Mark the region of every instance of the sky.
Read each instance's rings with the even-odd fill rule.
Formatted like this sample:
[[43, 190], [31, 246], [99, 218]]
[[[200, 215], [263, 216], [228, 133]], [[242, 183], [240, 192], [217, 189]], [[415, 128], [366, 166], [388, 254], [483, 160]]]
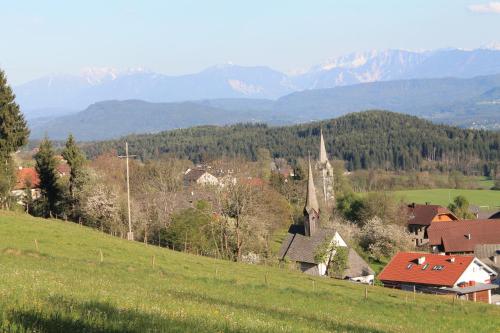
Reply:
[[244, 66], [263, 65], [285, 72], [305, 69], [331, 58], [355, 52], [376, 49], [403, 49], [418, 50], [450, 47], [476, 48], [486, 44], [500, 42], [500, 2], [477, 0], [386, 0], [371, 1], [351, 0], [253, 0], [249, 1], [227, 0], [160, 0], [122, 1], [106, 0], [66, 1], [38, 0], [0, 0], [0, 21], [3, 25], [0, 46], [0, 66], [7, 74], [10, 83], [16, 85], [48, 74], [61, 73], [77, 73], [85, 67], [110, 67], [121, 69], [141, 67], [165, 74], [175, 75], [193, 73], [213, 65], [230, 62]]

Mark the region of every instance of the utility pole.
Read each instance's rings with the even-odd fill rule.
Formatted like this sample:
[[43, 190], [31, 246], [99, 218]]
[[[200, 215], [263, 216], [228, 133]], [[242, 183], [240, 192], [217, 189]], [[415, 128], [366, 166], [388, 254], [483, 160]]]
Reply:
[[120, 158], [125, 158], [126, 162], [126, 175], [127, 191], [127, 195], [128, 217], [128, 222], [129, 230], [127, 234], [127, 238], [130, 242], [134, 240], [134, 235], [132, 229], [131, 218], [130, 197], [130, 192], [129, 171], [129, 157], [134, 157], [137, 155], [129, 155], [128, 152], [128, 142], [125, 142], [125, 156], [117, 156]]

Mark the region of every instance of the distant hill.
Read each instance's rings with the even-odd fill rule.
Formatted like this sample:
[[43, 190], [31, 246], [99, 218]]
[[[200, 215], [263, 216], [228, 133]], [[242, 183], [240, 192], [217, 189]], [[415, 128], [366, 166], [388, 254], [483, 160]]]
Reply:
[[177, 102], [191, 100], [239, 98], [276, 99], [293, 92], [315, 89], [325, 89], [362, 83], [399, 80], [454, 77], [459, 78], [468, 78], [485, 75], [500, 74], [500, 50], [490, 49], [461, 50], [456, 49], [444, 49], [421, 52], [398, 50], [375, 51], [356, 53], [336, 58], [296, 75], [288, 75], [264, 66], [240, 66], [232, 64], [214, 66], [197, 73], [175, 76], [166, 75], [145, 70], [141, 68], [121, 71], [110, 68], [92, 68], [84, 70], [78, 75], [53, 75], [40, 78], [15, 87], [17, 99], [28, 118], [47, 117], [84, 109], [89, 105], [104, 100], [121, 100], [136, 99], [152, 102]]
[[192, 102], [170, 103], [152, 103], [136, 100], [128, 100], [124, 101], [107, 101], [94, 104], [79, 113], [47, 119], [36, 119], [30, 121], [31, 137], [38, 140], [47, 134], [50, 138], [58, 140], [64, 139], [71, 133], [80, 140], [98, 140], [114, 138], [133, 133], [156, 133], [164, 130], [204, 125], [219, 125], [232, 124], [240, 122], [272, 122], [272, 117], [258, 110], [247, 109], [243, 107], [234, 111], [230, 111], [221, 107], [212, 107], [211, 103], [203, 102], [198, 103]]
[[424, 117], [438, 123], [445, 123], [465, 127], [500, 129], [500, 74], [466, 79], [447, 78], [443, 79], [419, 79], [369, 83], [326, 89], [311, 90], [293, 93], [275, 101], [264, 99], [247, 99], [243, 98], [231, 99], [202, 100], [178, 103], [153, 103], [135, 100], [97, 102], [81, 112], [59, 117], [30, 119], [32, 138], [39, 139], [47, 133], [52, 139], [64, 139], [71, 132], [80, 140], [97, 140], [114, 138], [129, 134], [153, 133], [165, 130], [203, 125], [222, 125], [240, 122], [263, 122], [274, 125], [300, 123], [337, 117], [348, 113], [372, 109], [384, 109]]
[[394, 170], [419, 170], [428, 168], [455, 169], [470, 173], [488, 173], [492, 166], [500, 160], [500, 132], [469, 130], [435, 124], [412, 116], [382, 111], [368, 111], [347, 115], [333, 120], [283, 127], [271, 127], [264, 125], [237, 125], [221, 127], [206, 126], [169, 131], [156, 134], [131, 136], [118, 140], [90, 143], [83, 146], [90, 157], [112, 149], [123, 151], [123, 141], [128, 140], [131, 153], [140, 155], [144, 159], [156, 158], [163, 154], [168, 154], [198, 162], [226, 156], [241, 156], [255, 161], [257, 153], [260, 148], [267, 148], [274, 157], [282, 157], [293, 161], [307, 156], [310, 151], [314, 158], [318, 151], [320, 128], [323, 128], [328, 152], [332, 158], [347, 161], [349, 169], [370, 168], [380, 168]]

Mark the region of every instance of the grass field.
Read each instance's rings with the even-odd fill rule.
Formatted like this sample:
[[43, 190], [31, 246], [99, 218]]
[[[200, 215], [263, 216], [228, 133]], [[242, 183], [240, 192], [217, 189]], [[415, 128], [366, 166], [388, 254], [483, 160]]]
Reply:
[[496, 210], [500, 209], [500, 191], [488, 190], [478, 190], [456, 189], [430, 189], [428, 190], [412, 190], [396, 191], [394, 192], [396, 196], [405, 200], [405, 202], [410, 202], [421, 203], [430, 202], [433, 204], [438, 204], [446, 207], [450, 203], [450, 199], [452, 200], [459, 195], [464, 195], [469, 200], [470, 204], [476, 205], [482, 207], [483, 210]]
[[285, 269], [248, 265], [195, 256], [122, 240], [71, 223], [33, 218], [23, 215], [0, 211], [0, 332], [431, 332], [495, 332], [500, 326], [500, 307], [469, 302], [453, 303], [450, 298], [428, 295], [417, 295], [415, 301], [412, 294], [380, 287], [368, 287], [368, 299], [364, 298], [365, 286], [324, 278], [313, 278]]

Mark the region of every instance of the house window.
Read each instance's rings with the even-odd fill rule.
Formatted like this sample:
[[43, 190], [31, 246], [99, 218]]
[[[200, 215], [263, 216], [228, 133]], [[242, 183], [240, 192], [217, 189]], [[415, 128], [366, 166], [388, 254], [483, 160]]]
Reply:
[[422, 268], [422, 270], [426, 270], [429, 266], [428, 262], [427, 264], [425, 264]]
[[442, 271], [444, 268], [444, 266], [442, 265], [435, 265], [432, 269], [436, 271]]
[[411, 264], [410, 262], [407, 266], [407, 269], [411, 269], [413, 266], [412, 262]]

